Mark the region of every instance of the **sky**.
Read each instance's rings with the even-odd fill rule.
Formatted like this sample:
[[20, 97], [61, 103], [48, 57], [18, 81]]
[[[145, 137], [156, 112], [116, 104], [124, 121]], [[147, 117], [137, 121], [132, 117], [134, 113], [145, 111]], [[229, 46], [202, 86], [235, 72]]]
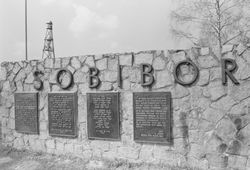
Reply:
[[[46, 22], [53, 21], [53, 32], [55, 51], [55, 57], [65, 57], [92, 54], [135, 52], [146, 50], [159, 50], [187, 48], [187, 44], [176, 40], [171, 34], [170, 29], [170, 13], [177, 5], [174, 0], [27, 0], [28, 4], [28, 60], [41, 59], [43, 46], [46, 30]], [[25, 0], [0, 0], [0, 9], [1, 21], [0, 34], [0, 62], [7, 61], [19, 61], [25, 59], [25, 40], [24, 9]]]

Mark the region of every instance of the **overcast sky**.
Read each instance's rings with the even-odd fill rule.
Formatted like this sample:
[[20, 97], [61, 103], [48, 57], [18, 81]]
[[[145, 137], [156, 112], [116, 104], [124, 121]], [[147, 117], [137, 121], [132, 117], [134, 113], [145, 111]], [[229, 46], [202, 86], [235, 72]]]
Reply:
[[[176, 7], [173, 0], [28, 0], [28, 55], [29, 59], [41, 59], [44, 39], [46, 30], [46, 22], [53, 21], [53, 28], [55, 51], [56, 57], [63, 57], [90, 54], [95, 54], [117, 52], [135, 52], [143, 50], [171, 49], [176, 48], [181, 48], [185, 47], [183, 43], [176, 42], [171, 35], [169, 30], [170, 20], [169, 15], [172, 9]], [[0, 50], [0, 62], [7, 61], [21, 60], [25, 59], [24, 16], [24, 4], [25, 0], [0, 0], [0, 12], [2, 20], [0, 30], [1, 47]]]

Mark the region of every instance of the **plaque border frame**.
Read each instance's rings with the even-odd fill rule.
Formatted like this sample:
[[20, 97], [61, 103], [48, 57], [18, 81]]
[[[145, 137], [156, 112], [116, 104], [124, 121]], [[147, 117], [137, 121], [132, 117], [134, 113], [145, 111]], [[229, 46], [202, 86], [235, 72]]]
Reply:
[[[156, 92], [133, 92], [133, 138], [135, 142], [141, 143], [158, 144], [168, 144], [166, 145], [172, 144], [172, 97], [171, 92], [167, 91], [168, 92], [163, 91], [159, 92], [158, 91]], [[161, 93], [166, 93], [166, 95], [170, 97], [169, 105], [170, 107], [168, 108], [169, 114], [169, 116], [167, 113], [167, 119], [169, 119], [169, 126], [166, 121], [166, 126], [165, 130], [169, 129], [169, 136], [168, 134], [166, 138], [163, 138], [167, 140], [166, 141], [152, 140], [135, 139], [135, 132], [136, 126], [135, 128], [136, 123], [135, 122], [136, 118], [135, 109], [135, 95], [138, 94], [149, 94], [152, 93], [158, 93], [163, 94]]]
[[[53, 137], [70, 138], [76, 138], [78, 137], [78, 133], [77, 129], [78, 125], [78, 98], [77, 91], [55, 91], [53, 92], [48, 92], [48, 127], [49, 136]], [[73, 131], [74, 129], [74, 134], [72, 135], [67, 135], [51, 133], [49, 120], [50, 107], [49, 106], [50, 105], [49, 100], [49, 95], [54, 94], [59, 94], [61, 93], [71, 94], [75, 95], [73, 96], [75, 103], [73, 107], [75, 110], [76, 114], [74, 114], [74, 120], [73, 118], [74, 124], [75, 125]]]
[[[15, 119], [15, 131], [18, 133], [28, 134], [35, 135], [39, 135], [40, 133], [40, 120], [39, 122], [40, 118], [39, 105], [40, 105], [39, 98], [39, 92], [35, 91], [24, 92], [24, 91], [22, 92], [15, 92], [14, 95], [14, 105], [15, 117], [14, 121]], [[16, 94], [35, 94], [35, 96], [37, 103], [36, 108], [37, 106], [36, 110], [37, 114], [36, 112], [37, 116], [37, 130], [36, 132], [24, 131], [17, 130], [16, 123], [16, 109], [17, 109], [15, 104], [16, 102], [15, 98]]]
[[[96, 140], [113, 141], [120, 141], [121, 139], [121, 126], [120, 113], [121, 115], [120, 106], [120, 92], [106, 92], [98, 91], [96, 92], [92, 92], [86, 93], [87, 99], [87, 126], [86, 124], [87, 128], [87, 136], [89, 140]], [[110, 94], [108, 93], [112, 93], [117, 95], [117, 107], [116, 105], [118, 112], [118, 117], [117, 115], [118, 123], [118, 138], [108, 138], [94, 137], [90, 137], [89, 134], [90, 134], [89, 131], [88, 114], [89, 106], [88, 99], [89, 101], [89, 95], [92, 94]]]

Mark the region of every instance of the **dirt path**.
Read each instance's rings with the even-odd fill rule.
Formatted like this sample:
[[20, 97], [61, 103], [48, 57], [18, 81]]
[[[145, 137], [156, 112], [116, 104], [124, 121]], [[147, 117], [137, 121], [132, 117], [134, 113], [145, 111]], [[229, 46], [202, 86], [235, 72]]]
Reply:
[[52, 154], [37, 153], [17, 150], [0, 146], [0, 170], [128, 170], [126, 169], [133, 170], [196, 170], [191, 168], [170, 167], [158, 165], [140, 164], [133, 164], [125, 162], [119, 161], [110, 162], [106, 161], [95, 160], [87, 161], [83, 159], [74, 157], [61, 156], [51, 155]]

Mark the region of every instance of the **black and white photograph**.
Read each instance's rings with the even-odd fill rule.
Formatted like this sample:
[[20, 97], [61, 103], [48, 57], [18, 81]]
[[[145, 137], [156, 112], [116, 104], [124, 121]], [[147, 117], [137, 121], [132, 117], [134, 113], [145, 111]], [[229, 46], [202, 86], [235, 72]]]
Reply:
[[1, 19], [0, 30], [0, 170], [250, 170], [250, 0], [0, 0], [0, 15]]

